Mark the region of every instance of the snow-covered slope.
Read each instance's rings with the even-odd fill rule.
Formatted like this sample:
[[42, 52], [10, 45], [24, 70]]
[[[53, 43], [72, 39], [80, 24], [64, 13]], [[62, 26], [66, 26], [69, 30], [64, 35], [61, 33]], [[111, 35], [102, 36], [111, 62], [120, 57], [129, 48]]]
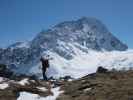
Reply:
[[[116, 68], [118, 70], [125, 68], [123, 69], [128, 69], [132, 67], [133, 67], [133, 50], [123, 51], [111, 51], [113, 52], [104, 51], [100, 52], [92, 50], [86, 48], [86, 51], [88, 52], [84, 52], [71, 44], [69, 45], [73, 46], [70, 48], [75, 51], [73, 57], [73, 59], [68, 60], [62, 57], [55, 52], [47, 52], [47, 54], [51, 56], [52, 59], [50, 61], [50, 67], [47, 72], [47, 76], [57, 78], [65, 76], [72, 76], [74, 78], [79, 78], [84, 76], [90, 73], [92, 73], [96, 72], [97, 68], [97, 67], [102, 66], [111, 70], [111, 69]], [[40, 63], [36, 66], [32, 67], [30, 71], [30, 73], [34, 73], [41, 77], [40, 75], [42, 75], [41, 72], [41, 71], [38, 66], [41, 66], [41, 63]]]
[[[95, 70], [95, 66], [96, 67], [104, 62], [111, 65], [105, 65], [110, 67], [113, 63], [113, 61], [109, 60], [107, 60], [106, 56], [113, 55], [111, 51], [123, 51], [127, 50], [127, 46], [124, 44], [108, 31], [108, 30], [103, 23], [98, 20], [94, 18], [87, 17], [83, 17], [83, 18], [73, 21], [68, 21], [58, 24], [51, 28], [47, 30], [40, 32], [32, 41], [23, 43], [24, 42], [19, 42], [8, 47], [8, 48], [4, 49], [0, 49], [0, 63], [3, 63], [9, 65], [11, 69], [17, 73], [32, 74], [34, 74], [38, 76], [42, 76], [41, 71], [39, 71], [40, 61], [40, 57], [47, 54], [51, 56], [54, 59], [50, 61], [51, 66], [47, 73], [49, 77], [50, 76], [59, 77], [59, 76], [70, 75], [74, 77], [79, 77], [84, 75]], [[120, 56], [128, 57], [127, 56], [128, 53], [124, 54]], [[110, 51], [110, 53], [100, 53], [105, 51], [108, 52]], [[115, 57], [118, 61], [119, 63], [119, 58]], [[132, 65], [133, 64], [128, 64], [130, 61], [126, 64], [128, 65]], [[121, 53], [120, 52], [115, 56], [117, 56]], [[105, 57], [106, 61], [104, 59]], [[132, 51], [131, 54], [132, 56]], [[128, 59], [130, 58], [129, 56]]]

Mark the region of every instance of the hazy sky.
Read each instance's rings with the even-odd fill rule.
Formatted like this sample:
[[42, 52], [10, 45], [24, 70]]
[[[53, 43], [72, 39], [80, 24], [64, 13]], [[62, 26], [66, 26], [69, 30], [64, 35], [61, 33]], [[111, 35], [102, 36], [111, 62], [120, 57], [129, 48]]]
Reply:
[[60, 22], [70, 20], [74, 20], [84, 16], [96, 17], [96, 18], [101, 20], [108, 28], [112, 33], [129, 46], [129, 48], [133, 48], [133, 0], [0, 0], [0, 47], [4, 47], [8, 45], [17, 41], [23, 41], [30, 40], [39, 33], [42, 29], [47, 29]]

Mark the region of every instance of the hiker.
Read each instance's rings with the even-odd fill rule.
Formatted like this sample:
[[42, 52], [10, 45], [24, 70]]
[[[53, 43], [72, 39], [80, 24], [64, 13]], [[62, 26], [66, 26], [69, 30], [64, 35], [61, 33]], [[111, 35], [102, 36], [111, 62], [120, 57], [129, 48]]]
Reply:
[[46, 74], [47, 67], [48, 69], [49, 67], [49, 60], [50, 59], [41, 57], [40, 62], [41, 60], [42, 66], [43, 78], [44, 80], [48, 80]]

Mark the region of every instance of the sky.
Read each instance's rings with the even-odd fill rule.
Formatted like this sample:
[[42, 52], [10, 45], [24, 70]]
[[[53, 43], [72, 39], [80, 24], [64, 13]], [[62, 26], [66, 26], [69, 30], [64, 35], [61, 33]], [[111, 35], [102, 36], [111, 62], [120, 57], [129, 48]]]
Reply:
[[20, 41], [27, 41], [32, 39], [42, 30], [44, 30], [50, 28], [55, 25], [63, 21], [67, 21], [74, 20], [78, 19], [84, 16], [89, 17], [94, 17], [102, 21], [107, 27], [111, 33], [112, 33], [131, 48], [132, 50], [133, 46], [133, 0], [0, 0], [0, 47], [5, 47], [13, 43]]

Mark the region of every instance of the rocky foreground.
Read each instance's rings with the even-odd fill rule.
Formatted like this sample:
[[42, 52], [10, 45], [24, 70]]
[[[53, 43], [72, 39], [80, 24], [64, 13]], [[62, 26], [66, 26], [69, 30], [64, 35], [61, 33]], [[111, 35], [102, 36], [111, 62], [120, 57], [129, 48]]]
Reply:
[[[31, 78], [26, 77], [24, 78], [13, 80], [5, 78], [0, 77], [0, 100], [22, 100], [24, 99], [20, 98], [22, 93], [26, 92], [27, 93], [36, 94], [38, 95], [38, 99], [35, 100], [133, 100], [133, 71], [131, 70], [128, 71], [115, 71], [107, 72], [109, 71], [103, 72], [99, 72], [92, 74], [90, 74], [86, 76], [79, 79], [74, 80], [70, 79], [51, 80], [47, 81], [39, 80], [35, 80]], [[58, 91], [58, 95], [57, 93]]]

